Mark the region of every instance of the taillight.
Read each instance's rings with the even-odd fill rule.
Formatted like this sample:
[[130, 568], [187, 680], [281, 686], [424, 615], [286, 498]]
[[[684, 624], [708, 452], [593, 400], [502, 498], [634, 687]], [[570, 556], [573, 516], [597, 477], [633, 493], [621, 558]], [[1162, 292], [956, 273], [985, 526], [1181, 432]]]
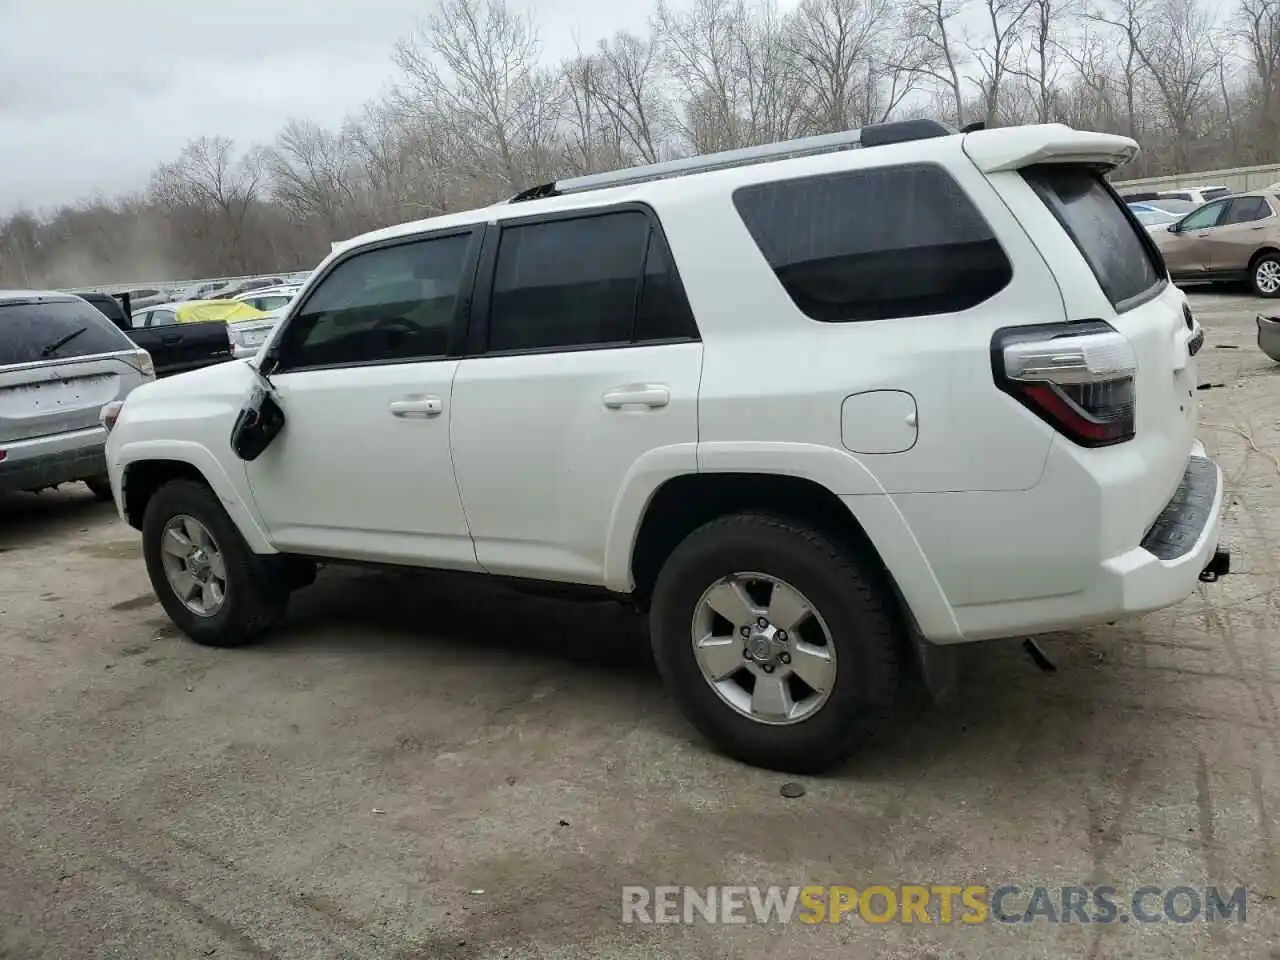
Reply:
[[996, 385], [1079, 446], [1099, 447], [1127, 441], [1135, 435], [1136, 387], [1136, 356], [1129, 341], [1103, 320], [1003, 328], [992, 339], [992, 366]]
[[101, 425], [109, 432], [113, 429], [120, 415], [123, 405], [123, 401], [118, 400], [109, 402], [100, 409], [99, 420]]

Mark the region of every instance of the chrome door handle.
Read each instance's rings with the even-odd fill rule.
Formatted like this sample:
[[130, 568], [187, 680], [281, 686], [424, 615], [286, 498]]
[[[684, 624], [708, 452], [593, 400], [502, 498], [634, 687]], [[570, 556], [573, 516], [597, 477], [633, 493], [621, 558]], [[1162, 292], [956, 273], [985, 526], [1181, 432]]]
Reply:
[[605, 406], [611, 409], [619, 409], [631, 405], [658, 408], [666, 406], [671, 398], [667, 387], [657, 384], [632, 384], [615, 388], [605, 393], [602, 399]]
[[389, 405], [390, 412], [395, 416], [401, 418], [432, 418], [440, 415], [443, 409], [443, 405], [441, 399], [437, 397], [416, 397], [392, 401]]

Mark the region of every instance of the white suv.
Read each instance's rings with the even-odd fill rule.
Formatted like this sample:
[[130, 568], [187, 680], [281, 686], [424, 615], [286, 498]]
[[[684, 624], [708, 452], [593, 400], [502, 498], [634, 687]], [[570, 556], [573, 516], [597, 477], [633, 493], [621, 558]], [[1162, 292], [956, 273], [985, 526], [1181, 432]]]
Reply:
[[1196, 441], [1195, 353], [1204, 338], [1148, 236], [1102, 177], [1137, 153], [1131, 139], [1046, 125], [955, 134], [934, 122], [912, 121], [544, 185], [495, 206], [380, 230], [336, 247], [295, 300], [256, 360], [231, 362], [138, 388], [124, 404], [108, 443], [111, 478], [121, 516], [142, 532], [147, 569], [168, 615], [197, 642], [237, 646], [280, 619], [289, 590], [310, 581], [317, 561], [337, 560], [456, 570], [606, 591], [649, 612], [656, 662], [688, 716], [726, 752], [774, 768], [817, 769], [848, 753], [890, 717], [904, 671], [934, 662], [947, 644], [1088, 625], [1175, 604], [1228, 562], [1217, 550], [1222, 474]]

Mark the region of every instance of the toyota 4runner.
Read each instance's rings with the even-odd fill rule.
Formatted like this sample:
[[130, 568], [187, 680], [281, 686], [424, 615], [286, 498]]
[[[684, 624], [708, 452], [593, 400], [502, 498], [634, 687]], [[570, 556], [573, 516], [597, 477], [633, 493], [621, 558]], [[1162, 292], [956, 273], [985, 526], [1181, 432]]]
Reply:
[[1204, 337], [1153, 243], [1103, 177], [1138, 151], [1132, 139], [1047, 125], [956, 133], [931, 121], [912, 121], [546, 184], [490, 207], [392, 227], [335, 246], [257, 355], [144, 386], [105, 411], [111, 481], [120, 514], [142, 533], [147, 570], [167, 614], [194, 641], [225, 647], [244, 643], [280, 619], [288, 597], [324, 560], [446, 569], [610, 592], [648, 612], [657, 665], [688, 717], [722, 749], [749, 762], [784, 769], [820, 769], [861, 744], [890, 718], [904, 675], [950, 644], [1095, 624], [1177, 603], [1223, 563], [1217, 551], [1222, 475], [1196, 440], [1195, 354]]

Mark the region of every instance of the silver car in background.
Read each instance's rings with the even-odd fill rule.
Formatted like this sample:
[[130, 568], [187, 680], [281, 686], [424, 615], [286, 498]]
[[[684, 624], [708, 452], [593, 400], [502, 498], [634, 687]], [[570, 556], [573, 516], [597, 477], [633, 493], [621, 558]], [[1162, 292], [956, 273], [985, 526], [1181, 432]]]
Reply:
[[228, 325], [228, 335], [231, 342], [233, 357], [239, 359], [249, 358], [257, 355], [273, 330], [284, 316], [288, 308], [287, 304], [272, 310], [267, 311], [262, 318], [240, 321]]
[[64, 483], [84, 481], [98, 499], [111, 499], [104, 453], [107, 430], [99, 418], [104, 406], [126, 397], [136, 386], [155, 379], [151, 358], [89, 303], [73, 295], [52, 292], [0, 290], [0, 492], [34, 491]]

